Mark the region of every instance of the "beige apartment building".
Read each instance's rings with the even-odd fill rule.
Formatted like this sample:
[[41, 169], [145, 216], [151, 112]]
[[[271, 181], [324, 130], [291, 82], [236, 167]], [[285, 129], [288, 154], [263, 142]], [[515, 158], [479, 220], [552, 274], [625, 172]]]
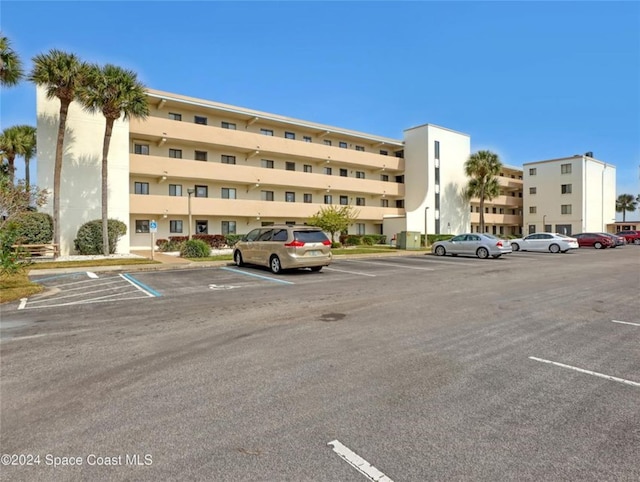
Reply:
[[[157, 228], [156, 239], [200, 233], [217, 234], [244, 234], [256, 227], [273, 223], [302, 223], [326, 205], [351, 205], [358, 211], [357, 221], [350, 229], [351, 233], [392, 235], [403, 230], [432, 233], [463, 232], [469, 229], [470, 215], [467, 202], [460, 196], [466, 181], [463, 166], [470, 153], [469, 135], [429, 124], [405, 130], [403, 139], [389, 138], [156, 90], [148, 90], [150, 116], [144, 120], [118, 121], [114, 127], [109, 156], [109, 216], [127, 223], [129, 235], [118, 244], [117, 252], [150, 247], [154, 221]], [[100, 168], [104, 118], [86, 112], [73, 102], [68, 113], [61, 190], [61, 254], [73, 253], [73, 241], [80, 226], [87, 221], [100, 218]], [[48, 100], [41, 88], [37, 91], [38, 139], [38, 184], [44, 188], [53, 186], [53, 169], [59, 104], [57, 100]]]

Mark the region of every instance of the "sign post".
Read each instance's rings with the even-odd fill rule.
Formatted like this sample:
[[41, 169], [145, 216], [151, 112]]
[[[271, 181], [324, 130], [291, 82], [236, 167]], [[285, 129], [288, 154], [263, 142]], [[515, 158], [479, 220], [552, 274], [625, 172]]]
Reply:
[[155, 245], [154, 247], [155, 241], [155, 235], [157, 232], [157, 223], [155, 220], [151, 220], [150, 225], [149, 223], [149, 228], [151, 235], [151, 259], [154, 260], [154, 253]]

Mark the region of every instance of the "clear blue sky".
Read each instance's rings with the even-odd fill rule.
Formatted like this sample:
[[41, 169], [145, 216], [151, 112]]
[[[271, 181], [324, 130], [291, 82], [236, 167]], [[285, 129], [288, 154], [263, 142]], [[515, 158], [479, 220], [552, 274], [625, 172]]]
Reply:
[[[32, 56], [56, 48], [71, 52], [90, 62], [111, 63], [135, 70], [148, 87], [400, 139], [404, 129], [426, 122], [471, 134], [472, 150], [488, 148], [497, 152], [505, 164], [520, 166], [526, 162], [594, 151], [595, 157], [617, 166], [617, 192], [640, 193], [640, 2], [288, 2], [34, 2], [2, 0], [0, 26], [30, 70]], [[27, 82], [1, 92], [1, 128], [22, 122], [35, 125], [35, 88]]]

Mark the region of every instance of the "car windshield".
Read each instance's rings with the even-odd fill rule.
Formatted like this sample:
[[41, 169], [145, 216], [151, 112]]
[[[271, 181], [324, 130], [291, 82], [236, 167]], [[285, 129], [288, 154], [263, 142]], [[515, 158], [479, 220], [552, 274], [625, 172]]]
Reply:
[[322, 230], [303, 230], [299, 231], [294, 231], [294, 239], [302, 242], [309, 243], [322, 243], [328, 239]]

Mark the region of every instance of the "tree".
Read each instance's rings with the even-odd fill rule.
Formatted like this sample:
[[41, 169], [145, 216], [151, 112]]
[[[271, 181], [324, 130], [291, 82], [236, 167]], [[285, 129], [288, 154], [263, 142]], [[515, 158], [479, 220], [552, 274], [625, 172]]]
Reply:
[[15, 160], [16, 156], [21, 155], [24, 151], [23, 143], [24, 141], [18, 126], [12, 126], [2, 131], [0, 135], [0, 150], [2, 153], [3, 160], [7, 159], [9, 178], [13, 183], [15, 171]]
[[126, 119], [131, 118], [145, 119], [148, 115], [149, 110], [145, 86], [137, 80], [137, 73], [108, 64], [102, 68], [96, 65], [91, 66], [91, 71], [88, 82], [78, 91], [78, 96], [85, 109], [92, 113], [102, 112], [106, 120], [102, 154], [102, 170], [101, 174], [102, 188], [102, 227], [103, 253], [106, 257], [109, 253], [108, 220], [108, 155], [114, 122], [122, 116]]
[[5, 86], [12, 86], [17, 85], [23, 76], [23, 70], [21, 60], [11, 47], [9, 39], [5, 36], [0, 34], [0, 85]]
[[470, 178], [464, 194], [467, 199], [476, 198], [480, 199], [480, 211], [479, 216], [480, 232], [485, 232], [484, 211], [484, 204], [485, 200], [491, 200], [499, 195], [499, 185], [497, 176], [502, 168], [502, 164], [497, 154], [487, 150], [481, 150], [469, 156], [464, 166], [466, 176]]
[[29, 125], [23, 125], [19, 126], [23, 140], [22, 149], [23, 147], [22, 155], [24, 159], [25, 167], [25, 179], [26, 189], [29, 190], [30, 186], [30, 160], [36, 154], [37, 135], [36, 128]]
[[623, 214], [623, 222], [627, 221], [626, 220], [626, 212], [632, 212], [636, 210], [638, 203], [634, 198], [633, 194], [620, 194], [616, 200], [616, 212]]
[[[31, 186], [31, 189], [27, 190], [24, 181], [21, 180], [16, 183], [12, 182], [7, 174], [0, 173], [0, 218], [9, 221], [19, 214], [35, 207], [40, 207], [45, 204], [49, 192], [40, 189], [36, 186]], [[4, 224], [0, 221], [0, 227]]]
[[63, 152], [64, 138], [69, 105], [77, 98], [77, 89], [86, 82], [90, 70], [88, 64], [81, 61], [76, 55], [53, 49], [46, 54], [39, 54], [33, 58], [34, 66], [29, 76], [29, 80], [46, 89], [47, 99], [57, 98], [60, 102], [59, 123], [57, 136], [54, 169], [53, 200], [54, 243], [60, 246], [60, 192]]
[[332, 244], [334, 241], [335, 233], [346, 231], [356, 220], [359, 212], [354, 210], [351, 206], [342, 206], [338, 207], [331, 204], [330, 206], [321, 208], [320, 211], [313, 216], [308, 220], [308, 224], [320, 227], [322, 229], [330, 233]]

